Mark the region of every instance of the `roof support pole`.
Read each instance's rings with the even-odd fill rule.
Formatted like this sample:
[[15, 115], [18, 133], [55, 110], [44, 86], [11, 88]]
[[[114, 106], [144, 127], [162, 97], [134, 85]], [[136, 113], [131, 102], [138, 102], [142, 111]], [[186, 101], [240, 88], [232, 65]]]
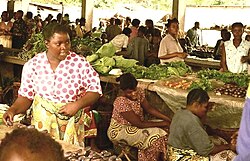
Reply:
[[177, 18], [179, 20], [179, 24], [180, 30], [184, 31], [184, 25], [185, 15], [186, 5], [186, 1], [184, 0], [173, 0], [172, 11], [172, 18]]
[[85, 18], [86, 20], [86, 30], [89, 31], [92, 29], [93, 15], [94, 1], [92, 0], [82, 0], [82, 12], [81, 16]]

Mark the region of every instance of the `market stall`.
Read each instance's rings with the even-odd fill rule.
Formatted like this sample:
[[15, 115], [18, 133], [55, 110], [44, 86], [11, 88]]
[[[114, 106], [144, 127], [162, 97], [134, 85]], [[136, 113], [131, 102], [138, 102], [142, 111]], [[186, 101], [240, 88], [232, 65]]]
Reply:
[[[237, 98], [230, 96], [224, 95], [216, 95], [215, 91], [210, 91], [209, 94], [212, 102], [216, 102], [214, 108], [208, 113], [208, 117], [207, 122], [211, 127], [216, 128], [239, 128], [240, 121], [242, 110], [244, 103], [244, 98]], [[166, 86], [166, 82], [172, 78], [168, 78], [161, 80], [143, 79], [139, 79], [139, 86], [146, 90], [157, 93], [157, 94], [165, 103], [170, 110], [174, 112], [179, 109], [185, 107], [186, 96], [189, 90], [185, 89], [178, 89], [180, 88]], [[12, 56], [1, 57], [1, 65], [6, 64], [3, 66], [9, 66], [8, 69], [12, 65], [22, 65], [26, 62], [17, 58]], [[115, 77], [117, 76], [101, 76], [101, 82], [107, 83], [116, 84]], [[6, 77], [13, 77], [14, 73], [1, 67], [2, 76]], [[193, 75], [189, 75], [184, 77], [178, 76], [179, 80], [180, 78], [191, 80], [195, 80], [197, 76]], [[222, 86], [224, 83], [218, 84], [217, 80], [216, 86]], [[3, 72], [8, 72], [8, 75]]]

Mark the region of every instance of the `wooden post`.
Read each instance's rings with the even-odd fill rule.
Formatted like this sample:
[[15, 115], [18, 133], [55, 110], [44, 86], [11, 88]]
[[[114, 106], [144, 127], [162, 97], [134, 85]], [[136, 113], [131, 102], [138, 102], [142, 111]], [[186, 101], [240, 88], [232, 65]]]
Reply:
[[15, 1], [11, 0], [7, 2], [7, 11], [8, 11], [10, 15], [9, 15], [11, 19], [13, 17], [14, 11], [14, 5]]
[[179, 20], [179, 24], [180, 30], [184, 31], [184, 25], [185, 15], [186, 5], [186, 1], [174, 0], [173, 0], [172, 11], [172, 18], [177, 18]]
[[82, 18], [83, 16], [86, 20], [86, 30], [89, 31], [92, 29], [93, 16], [93, 12], [94, 4], [93, 0], [82, 0]]

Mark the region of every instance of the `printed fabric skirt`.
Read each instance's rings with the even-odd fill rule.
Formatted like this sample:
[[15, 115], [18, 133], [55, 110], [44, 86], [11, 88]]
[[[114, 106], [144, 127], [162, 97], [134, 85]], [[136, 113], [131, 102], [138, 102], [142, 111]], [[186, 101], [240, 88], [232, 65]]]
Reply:
[[[233, 161], [233, 160], [236, 155], [233, 151], [229, 150], [225, 150], [218, 153], [214, 155], [211, 155], [207, 157], [203, 156], [201, 156], [191, 149], [188, 150], [175, 148], [169, 145], [167, 145], [167, 151], [168, 161]], [[219, 137], [210, 137], [215, 145], [219, 145], [227, 143], [225, 140]]]
[[[54, 103], [50, 101], [46, 100], [41, 97], [37, 95], [36, 95], [34, 99], [33, 103], [31, 107], [31, 111], [32, 115], [31, 124], [35, 126], [35, 128], [39, 130], [40, 131], [47, 130], [50, 135], [55, 139], [62, 140], [66, 142], [80, 146], [84, 146], [84, 139], [86, 136], [85, 132], [85, 128], [91, 126], [91, 117], [89, 114], [89, 112], [85, 113], [81, 110], [79, 110], [75, 116], [71, 117], [64, 116], [58, 113], [59, 109], [66, 104], [64, 103]], [[95, 135], [93, 131], [93, 129], [90, 135]]]
[[111, 118], [111, 122], [107, 132], [107, 134], [110, 140], [114, 143], [136, 147], [138, 150], [138, 161], [158, 161], [160, 156], [166, 157], [167, 132], [160, 128], [145, 128], [141, 129], [134, 126], [124, 125], [122, 125], [116, 122], [116, 120], [112, 119]]

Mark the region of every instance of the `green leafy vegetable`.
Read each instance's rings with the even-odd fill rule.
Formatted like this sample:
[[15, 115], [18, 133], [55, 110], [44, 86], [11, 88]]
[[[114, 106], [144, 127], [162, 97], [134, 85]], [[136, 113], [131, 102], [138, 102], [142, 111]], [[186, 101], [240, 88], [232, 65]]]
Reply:
[[91, 54], [93, 55], [86, 56], [87, 61], [91, 62], [90, 63], [95, 61], [100, 57], [96, 54]]

